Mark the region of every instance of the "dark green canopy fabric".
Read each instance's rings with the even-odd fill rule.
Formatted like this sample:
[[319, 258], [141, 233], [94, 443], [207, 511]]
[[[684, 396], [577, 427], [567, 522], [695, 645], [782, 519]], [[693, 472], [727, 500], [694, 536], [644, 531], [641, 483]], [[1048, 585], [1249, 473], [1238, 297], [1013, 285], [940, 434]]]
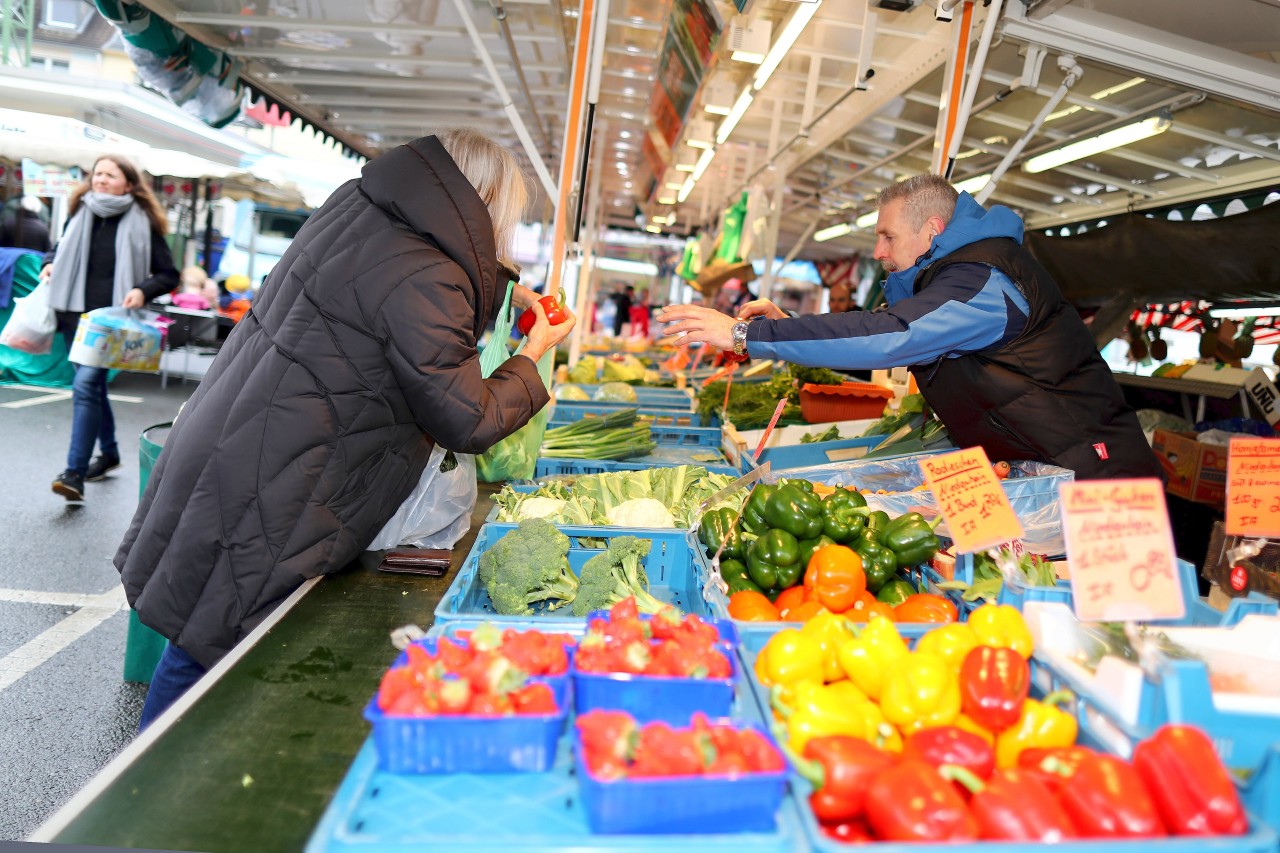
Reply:
[[[70, 387], [74, 378], [75, 368], [67, 359], [67, 349], [61, 335], [55, 334], [51, 351], [42, 355], [33, 355], [0, 345], [0, 381], [54, 387]], [[43, 256], [37, 253], [24, 252], [15, 263], [12, 297], [22, 297], [31, 293], [39, 283], [39, 272]], [[0, 310], [0, 329], [6, 323], [14, 308], [11, 302]]]

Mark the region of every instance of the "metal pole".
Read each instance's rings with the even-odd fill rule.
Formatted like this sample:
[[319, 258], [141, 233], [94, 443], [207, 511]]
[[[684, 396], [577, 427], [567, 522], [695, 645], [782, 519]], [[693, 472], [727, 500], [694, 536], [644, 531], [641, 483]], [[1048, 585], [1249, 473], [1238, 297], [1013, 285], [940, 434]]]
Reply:
[[512, 63], [522, 90], [528, 103], [534, 123], [542, 139], [544, 147], [550, 152], [553, 148], [553, 144], [544, 127], [522, 66], [507, 18], [507, 12], [503, 4], [504, 0], [490, 0], [500, 27]]
[[950, 55], [947, 62], [943, 88], [940, 97], [938, 118], [934, 136], [935, 144], [931, 166], [931, 173], [942, 174], [945, 166], [945, 157], [963, 90], [964, 73], [968, 59], [968, 45], [972, 24], [973, 0], [965, 0], [960, 22], [955, 31]]
[[964, 134], [977, 91], [982, 81], [982, 73], [1004, 0], [992, 0], [973, 61], [960, 113], [957, 117], [947, 153], [944, 174], [949, 177], [953, 169], [961, 140]]
[[558, 193], [544, 162], [518, 112], [515, 108], [509, 93], [472, 19], [466, 0], [454, 0], [454, 5], [472, 42], [474, 49], [486, 70], [503, 106], [503, 109], [511, 123], [548, 197], [555, 198]]

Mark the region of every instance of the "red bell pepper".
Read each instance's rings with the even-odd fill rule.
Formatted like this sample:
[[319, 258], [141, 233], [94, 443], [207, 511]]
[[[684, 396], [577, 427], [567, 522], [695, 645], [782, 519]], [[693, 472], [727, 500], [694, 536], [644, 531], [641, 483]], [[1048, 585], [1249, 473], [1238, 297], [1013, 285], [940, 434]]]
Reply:
[[870, 830], [862, 820], [835, 823], [821, 823], [819, 826], [824, 835], [834, 840], [847, 844], [855, 844], [868, 843], [874, 840]]
[[1030, 680], [1029, 666], [1025, 658], [1013, 649], [979, 645], [968, 652], [961, 666], [960, 679], [963, 712], [986, 729], [997, 733], [1015, 724], [1019, 718], [1028, 695]]
[[886, 841], [929, 841], [936, 842], [977, 840], [978, 825], [954, 785], [931, 766], [919, 760], [905, 760], [880, 773], [871, 783], [866, 796], [867, 819], [877, 838]]
[[1154, 799], [1160, 815], [1171, 833], [1177, 835], [1240, 835], [1248, 832], [1249, 825], [1234, 782], [1218, 757], [1211, 741], [1201, 729], [1185, 725], [1165, 725], [1134, 749], [1133, 764]]
[[937, 768], [947, 765], [962, 767], [981, 779], [989, 778], [995, 767], [995, 756], [993, 746], [979, 735], [954, 726], [941, 726], [921, 730], [910, 735], [905, 741], [902, 755], [904, 759], [914, 758]]
[[[544, 296], [537, 301], [542, 305], [548, 321], [550, 325], [558, 325], [566, 321], [566, 315], [561, 305], [560, 297], [555, 296]], [[517, 328], [521, 335], [527, 335], [531, 331], [537, 320], [536, 312], [530, 308], [521, 313], [517, 320]]]
[[961, 768], [943, 767], [942, 774], [963, 785], [971, 792], [970, 809], [977, 822], [981, 839], [1004, 841], [1057, 843], [1076, 837], [1076, 831], [1064, 809], [1050, 789], [1027, 771], [1012, 769], [997, 770], [985, 784], [975, 775]]
[[1081, 762], [1087, 757], [1096, 754], [1091, 748], [1074, 745], [1065, 747], [1039, 748], [1030, 748], [1020, 753], [1018, 760], [1018, 768], [1038, 779], [1056, 793], [1073, 778]]
[[792, 764], [796, 771], [813, 785], [814, 790], [809, 799], [810, 805], [818, 821], [824, 823], [842, 823], [860, 819], [864, 813], [867, 789], [872, 779], [897, 762], [897, 756], [879, 748], [860, 738], [846, 735], [833, 735], [811, 738], [804, 746], [802, 759], [792, 755]]
[[1071, 781], [1064, 784], [1059, 794], [1062, 805], [1081, 835], [1086, 838], [1162, 837], [1167, 834], [1154, 801], [1148, 793], [1138, 772], [1131, 764], [1117, 757], [1095, 753], [1082, 759]]

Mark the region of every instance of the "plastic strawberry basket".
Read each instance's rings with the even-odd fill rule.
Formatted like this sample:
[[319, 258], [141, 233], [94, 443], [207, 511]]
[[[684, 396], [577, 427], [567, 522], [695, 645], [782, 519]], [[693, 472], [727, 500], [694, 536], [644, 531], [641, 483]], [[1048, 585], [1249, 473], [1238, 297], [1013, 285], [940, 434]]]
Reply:
[[[429, 630], [425, 638], [414, 641], [412, 645], [417, 645], [434, 654], [437, 648], [437, 640], [443, 636], [458, 640], [458, 632], [467, 632], [475, 629], [479, 624], [451, 623], [447, 625], [435, 626]], [[569, 708], [569, 675], [567, 670], [562, 675], [534, 676], [529, 680], [546, 684], [552, 689], [558, 708]], [[520, 631], [532, 630], [528, 623], [508, 623], [488, 622], [499, 628], [510, 628]], [[408, 664], [408, 653], [402, 651], [392, 664], [392, 668], [400, 667]], [[573, 643], [565, 646], [570, 660], [576, 645], [576, 636]], [[566, 631], [556, 631], [555, 633], [571, 633]]]
[[[701, 616], [716, 616], [703, 600], [695, 581], [694, 558], [685, 539], [685, 531], [675, 529], [565, 526], [556, 526], [571, 539], [571, 547], [568, 556], [572, 570], [578, 574], [588, 559], [600, 553], [612, 538], [627, 535], [652, 541], [651, 550], [644, 560], [650, 593], [663, 602], [674, 605], [683, 611]], [[486, 523], [481, 529], [470, 552], [434, 611], [435, 623], [491, 621], [495, 619], [553, 630], [562, 630], [559, 626], [584, 625], [584, 618], [572, 616], [571, 604], [551, 612], [544, 604], [534, 605], [533, 616], [506, 616], [496, 613], [479, 576], [479, 556], [507, 533], [517, 528], [517, 523]]]
[[[721, 776], [603, 779], [595, 777], [585, 764], [580, 736], [574, 732], [575, 767], [588, 820], [593, 832], [612, 834], [707, 834], [743, 832], [770, 832], [776, 830], [778, 810], [787, 794], [788, 775], [787, 771]], [[776, 746], [776, 742], [760, 725], [751, 725]]]

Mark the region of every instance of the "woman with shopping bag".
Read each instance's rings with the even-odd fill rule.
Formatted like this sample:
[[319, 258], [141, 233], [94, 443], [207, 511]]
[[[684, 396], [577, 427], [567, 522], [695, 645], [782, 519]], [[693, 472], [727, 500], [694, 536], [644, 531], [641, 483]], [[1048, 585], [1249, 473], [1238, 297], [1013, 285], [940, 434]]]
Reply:
[[[552, 327], [540, 305], [522, 351], [484, 378], [476, 344], [502, 302], [509, 278], [499, 274], [499, 261], [509, 259], [528, 193], [525, 177], [511, 152], [473, 131], [459, 130], [418, 139], [366, 163], [360, 177], [340, 187], [300, 230], [174, 424], [116, 559], [128, 600], [144, 623], [169, 638], [146, 700], [140, 726], [145, 726], [261, 622], [308, 578], [341, 570], [365, 549], [417, 485], [437, 444], [456, 453], [479, 454], [523, 426], [550, 398], [535, 364], [572, 330], [573, 318]], [[536, 301], [532, 292], [520, 286], [512, 299], [521, 308]]]
[[[59, 243], [46, 256], [41, 278], [49, 283], [48, 302], [56, 313], [58, 332], [63, 335], [70, 351], [82, 313], [108, 307], [141, 308], [147, 301], [175, 289], [180, 278], [164, 238], [167, 228], [166, 216], [136, 167], [121, 155], [105, 155], [96, 162], [87, 182], [73, 192], [69, 201], [69, 219]], [[73, 390], [73, 422], [65, 471], [53, 480], [52, 490], [70, 501], [83, 501], [85, 482], [103, 479], [107, 472], [121, 465], [107, 388], [108, 368], [77, 364]], [[96, 442], [100, 454], [91, 460]]]

